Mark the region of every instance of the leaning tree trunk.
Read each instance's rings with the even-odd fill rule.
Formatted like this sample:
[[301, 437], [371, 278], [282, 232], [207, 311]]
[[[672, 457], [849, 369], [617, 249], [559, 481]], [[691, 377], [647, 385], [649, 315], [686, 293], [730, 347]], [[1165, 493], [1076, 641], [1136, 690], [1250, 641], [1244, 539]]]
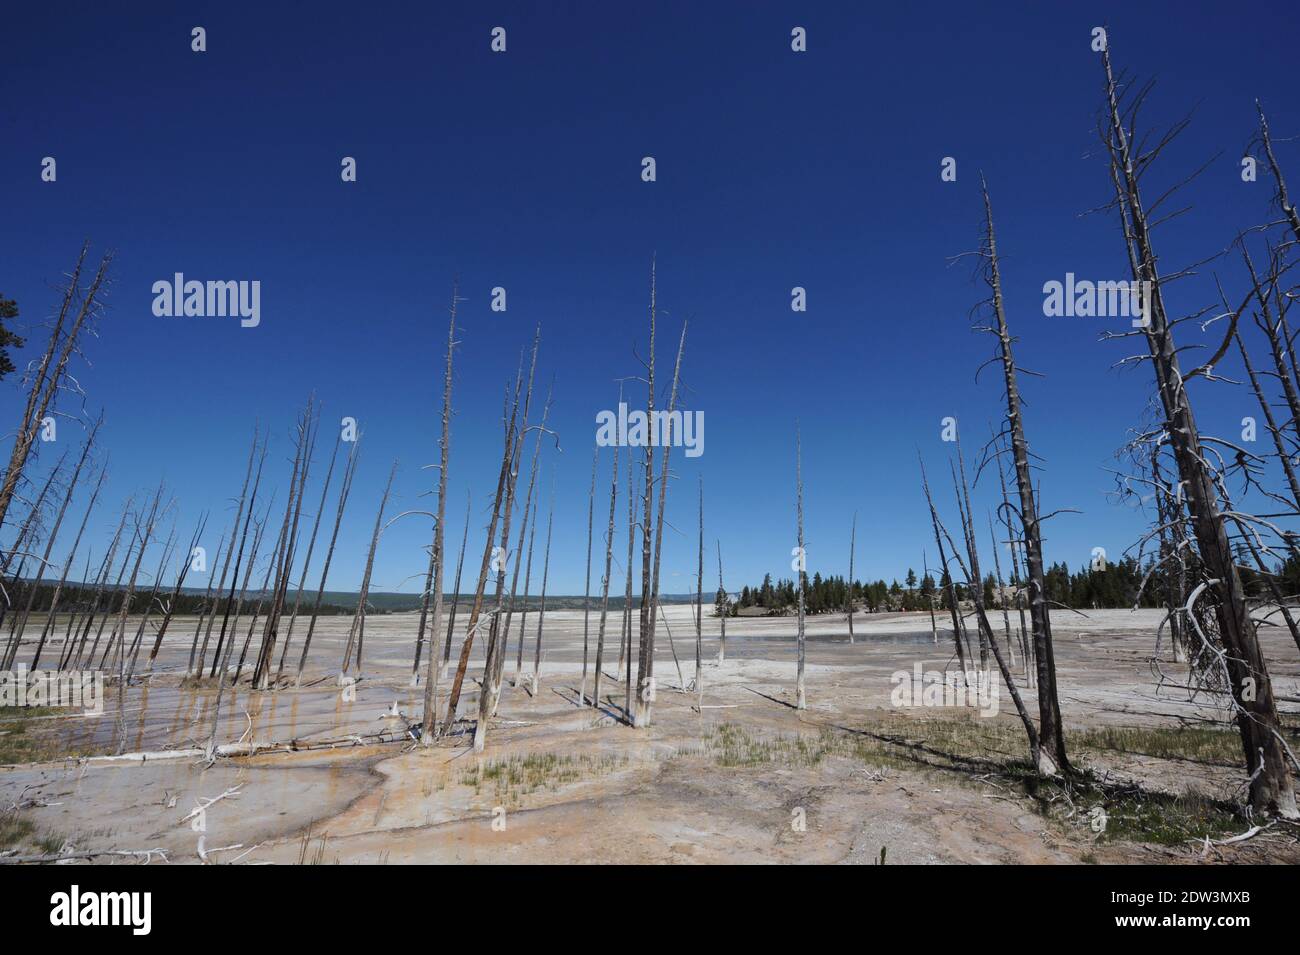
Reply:
[[1121, 119], [1118, 92], [1107, 51], [1103, 51], [1108, 115], [1107, 147], [1133, 280], [1149, 283], [1143, 330], [1166, 418], [1166, 430], [1175, 456], [1194, 535], [1208, 581], [1218, 599], [1215, 611], [1250, 782], [1250, 803], [1256, 811], [1277, 813], [1285, 818], [1300, 818], [1271, 683], [1234, 558], [1227, 529], [1190, 401], [1167, 314], [1146, 212], [1138, 184], [1130, 129]]

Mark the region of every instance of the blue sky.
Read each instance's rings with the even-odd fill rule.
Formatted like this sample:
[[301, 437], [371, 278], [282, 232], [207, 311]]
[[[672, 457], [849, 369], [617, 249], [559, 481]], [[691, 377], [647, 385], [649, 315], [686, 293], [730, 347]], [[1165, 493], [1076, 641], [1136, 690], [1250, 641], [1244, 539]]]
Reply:
[[[329, 585], [355, 588], [384, 478], [400, 458], [393, 510], [426, 506], [436, 448], [446, 308], [456, 272], [463, 291], [447, 533], [458, 544], [467, 488], [474, 494], [473, 561], [499, 463], [501, 392], [537, 322], [543, 327], [538, 387], [555, 380], [553, 422], [563, 453], [546, 452], [540, 489], [556, 488], [551, 592], [581, 593], [595, 413], [616, 407], [618, 378], [638, 374], [645, 349], [648, 263], [658, 256], [662, 374], [683, 319], [689, 319], [684, 406], [705, 412], [705, 454], [675, 461], [664, 562], [667, 592], [694, 586], [696, 477], [706, 482], [707, 587], [716, 583], [712, 541], [720, 538], [731, 586], [787, 574], [794, 537], [794, 427], [802, 424], [809, 570], [846, 572], [849, 516], [859, 512], [857, 577], [890, 579], [919, 564], [930, 531], [916, 479], [919, 448], [948, 501], [941, 418], [956, 415], [971, 453], [1000, 415], [997, 376], [973, 377], [993, 342], [969, 330], [969, 310], [985, 293], [956, 255], [978, 244], [980, 170], [991, 186], [1019, 360], [1047, 378], [1026, 380], [1028, 439], [1045, 461], [1043, 507], [1083, 510], [1053, 522], [1046, 556], [1080, 566], [1096, 545], [1115, 555], [1139, 536], [1145, 518], [1109, 500], [1113, 454], [1146, 406], [1150, 373], [1112, 371], [1127, 347], [1097, 340], [1107, 320], [1043, 317], [1041, 284], [1069, 273], [1098, 280], [1127, 277], [1114, 221], [1082, 214], [1109, 198], [1095, 127], [1102, 79], [1089, 31], [1107, 23], [1115, 62], [1159, 83], [1145, 116], [1166, 124], [1196, 106], [1194, 123], [1153, 176], [1167, 184], [1218, 156], [1186, 195], [1196, 206], [1160, 238], [1165, 270], [1223, 248], [1238, 230], [1268, 217], [1269, 186], [1237, 175], [1259, 95], [1279, 136], [1300, 131], [1293, 72], [1294, 7], [1191, 4], [949, 4], [873, 9], [861, 4], [513, 4], [332, 5], [48, 3], [5, 12], [6, 62], [0, 84], [0, 288], [34, 322], [58, 304], [51, 287], [85, 238], [117, 253], [108, 313], [78, 377], [105, 418], [112, 477], [91, 531], [100, 553], [125, 496], [167, 479], [185, 535], [202, 509], [214, 510], [209, 537], [231, 520], [254, 422], [273, 427], [273, 461], [283, 502], [293, 416], [314, 389], [330, 422], [353, 415], [365, 431], [363, 456]], [[260, 280], [262, 321], [254, 330], [227, 319], [154, 317], [151, 284], [180, 271], [189, 278]], [[429, 522], [408, 518], [385, 533], [372, 588], [414, 590]], [[1236, 436], [1254, 401], [1242, 387], [1198, 385], [1202, 425]], [[1208, 275], [1181, 287], [1174, 304], [1193, 311], [1212, 299]], [[0, 386], [1, 414], [19, 415], [14, 376]], [[358, 182], [340, 182], [341, 157], [357, 158]], [[490, 52], [490, 29], [507, 28], [507, 53]], [[808, 53], [790, 51], [793, 26], [808, 29]], [[940, 182], [941, 157], [957, 158], [958, 181]], [[808, 289], [807, 313], [789, 310], [794, 285]], [[641, 157], [656, 157], [658, 182], [641, 182]], [[57, 158], [57, 183], [39, 180], [43, 156]], [[488, 309], [493, 286], [507, 288], [508, 311]], [[207, 29], [207, 53], [189, 50], [194, 25]], [[1282, 152], [1300, 180], [1300, 148]]]

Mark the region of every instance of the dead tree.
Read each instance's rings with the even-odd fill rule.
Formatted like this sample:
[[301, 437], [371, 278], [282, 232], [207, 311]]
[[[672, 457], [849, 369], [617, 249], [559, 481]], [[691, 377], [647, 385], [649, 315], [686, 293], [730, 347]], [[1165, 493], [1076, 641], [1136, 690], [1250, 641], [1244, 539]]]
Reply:
[[1031, 477], [1028, 444], [1025, 436], [1018, 381], [1019, 370], [1012, 351], [1012, 339], [1006, 318], [995, 232], [987, 187], [982, 185], [985, 210], [986, 228], [981, 256], [984, 262], [984, 278], [991, 291], [991, 304], [995, 325], [989, 329], [998, 339], [997, 355], [1003, 370], [1005, 399], [1007, 407], [1007, 425], [1020, 504], [1019, 512], [1026, 563], [1030, 618], [1032, 624], [1039, 710], [1039, 771], [1045, 775], [1070, 772], [1057, 691], [1050, 619], [1045, 585], [1040, 518]]
[[290, 646], [294, 628], [299, 611], [307, 575], [309, 571], [322, 518], [324, 514], [326, 501], [337, 459], [339, 449], [342, 439], [341, 430], [331, 457], [307, 549], [296, 589], [295, 598], [279, 661], [277, 667], [276, 680], [279, 681], [283, 675], [285, 662]]
[[[654, 531], [653, 567], [643, 564], [643, 571], [651, 574], [647, 592], [647, 582], [643, 580], [643, 595], [648, 596], [650, 607], [642, 607], [642, 630], [641, 665], [638, 678], [639, 693], [634, 720], [636, 728], [647, 728], [650, 724], [655, 693], [653, 672], [657, 615], [660, 590], [660, 571], [662, 560], [662, 544], [669, 462], [682, 358], [688, 325], [683, 323], [666, 414], [662, 417], [665, 423], [662, 429], [656, 429], [653, 402], [654, 320], [652, 316], [650, 372], [650, 408], [647, 414], [648, 426], [652, 433], [658, 433], [663, 443], [658, 490], [657, 518], [652, 522], [647, 520], [646, 532]], [[653, 445], [652, 440], [646, 448], [647, 468], [646, 513], [649, 518], [650, 491], [654, 484], [652, 471]], [[654, 293], [652, 288], [652, 314], [654, 310]]]
[[55, 616], [58, 610], [61, 597], [87, 525], [97, 503], [107, 472], [106, 466], [101, 470], [77, 533], [64, 565], [60, 580], [52, 595], [50, 606], [30, 667], [33, 671], [38, 668], [40, 657], [47, 639], [53, 632], [55, 625]]
[[[494, 556], [494, 539], [507, 491], [517, 436], [515, 432], [520, 392], [523, 380], [521, 355], [521, 366], [515, 380], [513, 406], [505, 430], [503, 455], [474, 598], [466, 631], [449, 695], [445, 718], [441, 732], [448, 733], [455, 724], [456, 714], [475, 635], [479, 624], [487, 578]], [[498, 560], [503, 561], [504, 557], [498, 554]]]
[[[451, 402], [456, 325], [456, 311], [459, 298], [458, 279], [453, 282], [452, 297], [450, 306], [439, 449], [437, 508], [433, 549], [432, 579], [429, 584], [434, 593], [433, 626], [430, 637], [429, 663], [423, 705], [422, 738], [427, 745], [433, 738], [436, 713], [439, 666], [437, 649], [439, 629], [442, 625], [443, 581], [445, 558], [445, 521], [449, 463]], [[452, 626], [448, 623], [447, 640], [449, 646]], [[460, 584], [458, 571], [457, 590]]]
[[[4, 599], [0, 603], [0, 625], [4, 621], [12, 604], [18, 597], [21, 582], [24, 578], [27, 559], [35, 556], [27, 552], [27, 547], [35, 545], [39, 535], [45, 500], [62, 473], [68, 452], [65, 452], [48, 475], [28, 513], [12, 548], [4, 553], [0, 568], [0, 580], [7, 573], [14, 557], [18, 557], [19, 561], [7, 588], [0, 587]], [[16, 648], [10, 640], [6, 645], [2, 659], [7, 664], [12, 653], [16, 653]]]
[[[547, 537], [543, 568], [543, 576], [535, 644], [534, 667], [532, 678], [532, 695], [535, 699], [539, 691], [540, 682], [539, 678], [542, 655], [543, 632], [546, 607], [547, 590], [549, 570], [549, 560], [552, 532], [554, 504], [554, 487], [548, 512]], [[522, 624], [520, 638], [522, 645], [523, 639]]]
[[390, 493], [393, 480], [399, 463], [394, 461], [380, 504], [372, 534], [357, 607], [350, 630], [342, 663], [342, 673], [346, 675], [349, 671], [353, 648], [356, 649], [355, 663], [359, 670], [361, 666], [365, 617], [368, 604], [369, 588], [373, 571], [374, 560], [382, 527], [383, 516]]
[[723, 601], [720, 616], [720, 638], [717, 662], [721, 665], [725, 659], [726, 633], [726, 621], [730, 603], [729, 596], [724, 585], [722, 560], [720, 546], [720, 541], [715, 541], [718, 561], [719, 583], [719, 592]]
[[703, 508], [703, 489], [701, 476], [699, 482], [699, 529], [697, 575], [696, 604], [695, 686], [697, 693], [702, 697], [702, 602], [704, 541]]
[[536, 522], [536, 511], [538, 504], [534, 502], [532, 508], [532, 514], [526, 518], [529, 525], [529, 533], [525, 574], [524, 606], [521, 613], [520, 626], [520, 638], [517, 655], [513, 685], [519, 687], [522, 673], [522, 663], [526, 640], [525, 634], [528, 598], [531, 592], [531, 571], [534, 549]]
[[939, 554], [941, 576], [940, 583], [946, 582], [956, 653], [964, 681], [967, 670], [966, 657], [962, 641], [959, 603], [955, 585], [949, 569], [947, 553], [943, 541], [938, 513], [933, 503], [923, 461], [920, 467], [923, 488], [931, 518], [932, 528]]
[[518, 482], [519, 464], [529, 419], [540, 334], [540, 325], [534, 339], [523, 412], [518, 434], [514, 438], [506, 476], [504, 507], [501, 519], [500, 560], [496, 577], [495, 596], [495, 610], [490, 621], [483, 683], [479, 699], [479, 717], [475, 725], [474, 742], [475, 751], [480, 753], [485, 745], [489, 718], [496, 709], [500, 693], [501, 677], [504, 667], [504, 650], [501, 625], [504, 602], [506, 562], [509, 558], [510, 531]]
[[[61, 664], [60, 670], [67, 668], [75, 669], [80, 667], [88, 634], [103, 598], [103, 594], [110, 574], [133, 501], [128, 501], [121, 514], [119, 524], [109, 546], [96, 579], [96, 586], [90, 601], [86, 624], [77, 637], [70, 641], [66, 654], [67, 660]], [[75, 657], [71, 646], [76, 645]]]
[[334, 524], [320, 580], [303, 646], [297, 668], [295, 684], [300, 685], [318, 617], [343, 515], [346, 507], [359, 459], [359, 435], [349, 453], [341, 483]]
[[594, 525], [594, 498], [599, 448], [593, 448], [592, 474], [589, 495], [589, 505], [586, 568], [584, 581], [583, 628], [584, 641], [583, 646], [583, 662], [579, 697], [581, 703], [585, 703], [589, 657], [590, 580], [592, 544]]
[[848, 587], [848, 607], [847, 618], [850, 644], [855, 644], [853, 622], [855, 608], [853, 594], [856, 525], [857, 512], [855, 511], [852, 519]]
[[805, 600], [806, 578], [806, 554], [803, 527], [803, 489], [801, 459], [801, 439], [798, 427], [796, 427], [796, 459], [798, 591], [796, 709], [806, 710], [805, 678]]
[[[603, 677], [604, 648], [608, 614], [612, 564], [612, 558], [618, 482], [619, 444], [615, 441], [611, 474], [609, 513], [605, 538], [605, 558], [601, 586], [601, 609], [598, 627], [593, 692], [591, 698], [592, 706], [599, 707], [601, 682]], [[585, 673], [584, 667], [584, 678], [582, 683], [580, 700], [583, 704], [587, 703]], [[620, 404], [622, 392], [620, 385]]]
[[208, 516], [205, 511], [201, 516], [178, 568], [173, 588], [169, 599], [164, 608], [164, 617], [155, 635], [155, 639], [148, 658], [147, 674], [151, 672], [164, 638], [174, 614], [184, 582], [194, 561], [196, 547], [206, 526]]
[[632, 698], [632, 655], [631, 650], [632, 626], [633, 564], [635, 520], [634, 456], [629, 448], [628, 463], [628, 502], [626, 584], [624, 603], [624, 617], [623, 636], [618, 669], [624, 683], [624, 710], [625, 718], [630, 725], [633, 721]]
[[467, 508], [462, 543], [459, 553], [455, 576], [453, 598], [443, 647], [442, 666], [444, 678], [446, 668], [449, 662], [450, 656], [452, 636], [458, 609], [463, 564], [469, 531], [472, 508], [472, 493], [467, 491]]
[[[1109, 156], [1109, 168], [1132, 279], [1146, 290], [1140, 334], [1144, 337], [1165, 417], [1165, 432], [1176, 461], [1185, 502], [1205, 577], [1188, 598], [1191, 605], [1203, 594], [1214, 599], [1214, 615], [1249, 777], [1250, 804], [1256, 812], [1274, 812], [1286, 818], [1300, 818], [1271, 684], [1231, 548], [1224, 512], [1219, 507], [1215, 472], [1205, 451], [1186, 386], [1194, 377], [1208, 376], [1214, 360], [1231, 344], [1226, 338], [1213, 360], [1186, 373], [1181, 369], [1162, 288], [1170, 279], [1159, 274], [1148, 213], [1138, 182], [1173, 135], [1138, 156], [1134, 145], [1135, 113], [1145, 94], [1141, 92], [1123, 105], [1107, 51], [1101, 51], [1106, 87], [1102, 137]], [[1195, 626], [1198, 618], [1192, 613], [1188, 622]]]
[[93, 322], [101, 310], [99, 295], [113, 257], [111, 252], [104, 255], [89, 286], [83, 290], [80, 277], [89, 245], [83, 245], [64, 291], [64, 295], [45, 352], [33, 371], [22, 418], [17, 429], [9, 462], [0, 484], [0, 528], [6, 521], [8, 511], [44, 420], [50, 412], [67, 375], [69, 363], [89, 322]]
[[[264, 519], [257, 523], [252, 554], [244, 565], [244, 556], [249, 527], [253, 520], [254, 508], [264, 468], [268, 445], [264, 437], [253, 482], [252, 493], [248, 493], [246, 485], [241, 494], [241, 505], [239, 512], [243, 518], [242, 532], [237, 524], [232, 530], [232, 537], [229, 550], [234, 550], [234, 534], [239, 533], [240, 542], [232, 576], [230, 590], [226, 598], [221, 627], [213, 656], [209, 679], [225, 672], [225, 662], [230, 654], [222, 649], [232, 645], [254, 561], [270, 511], [269, 503]], [[234, 625], [231, 624], [231, 613], [237, 587], [239, 587], [239, 602], [235, 609]], [[245, 566], [243, 586], [239, 585], [240, 566]], [[256, 432], [252, 448], [256, 449]]]

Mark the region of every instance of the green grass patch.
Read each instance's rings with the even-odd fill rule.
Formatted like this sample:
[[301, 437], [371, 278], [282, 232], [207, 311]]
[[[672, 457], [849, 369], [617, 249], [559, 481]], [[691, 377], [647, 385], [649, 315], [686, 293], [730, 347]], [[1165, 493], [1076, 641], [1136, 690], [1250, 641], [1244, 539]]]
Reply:
[[522, 796], [541, 791], [550, 790], [588, 778], [601, 776], [613, 772], [627, 763], [626, 757], [604, 756], [597, 758], [585, 756], [562, 756], [551, 753], [532, 753], [522, 756], [512, 756], [502, 760], [490, 760], [463, 771], [459, 778], [459, 783], [474, 787], [476, 795], [488, 791], [501, 803], [517, 804]]

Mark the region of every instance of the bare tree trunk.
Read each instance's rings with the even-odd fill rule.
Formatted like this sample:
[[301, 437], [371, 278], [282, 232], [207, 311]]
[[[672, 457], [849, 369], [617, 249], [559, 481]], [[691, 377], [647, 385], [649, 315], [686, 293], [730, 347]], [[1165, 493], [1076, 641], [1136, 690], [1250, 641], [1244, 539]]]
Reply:
[[803, 490], [801, 460], [801, 437], [797, 426], [796, 433], [797, 518], [798, 548], [797, 555], [798, 561], [797, 656], [796, 705], [797, 710], [806, 710], [805, 677], [805, 600], [806, 578], [806, 555], [803, 530]]
[[467, 509], [462, 542], [457, 563], [454, 586], [453, 598], [443, 650], [442, 664], [443, 676], [449, 662], [455, 621], [458, 609], [463, 563], [466, 549], [472, 509], [472, 498], [471, 493], [467, 491]]
[[856, 529], [857, 511], [855, 511], [852, 519], [848, 589], [848, 631], [851, 645], [855, 643], [853, 626], [854, 610], [853, 588]]
[[349, 496], [359, 459], [359, 441], [356, 441], [349, 453], [341, 483], [334, 525], [309, 623], [308, 629], [298, 664], [295, 684], [300, 685], [324, 593], [341, 523]]
[[[294, 628], [299, 611], [302, 597], [324, 511], [341, 441], [341, 430], [332, 453], [318, 508], [301, 572], [298, 582], [293, 607], [280, 658], [277, 666], [276, 681], [280, 680], [283, 675], [285, 662], [290, 646]], [[423, 631], [423, 618], [420, 627]], [[417, 649], [417, 668], [418, 664], [418, 647]]]
[[[80, 667], [88, 634], [102, 600], [104, 590], [115, 559], [132, 501], [128, 502], [122, 513], [118, 526], [107, 551], [96, 579], [96, 587], [91, 599], [86, 623], [79, 636], [69, 641], [69, 647], [65, 652], [66, 661], [61, 664], [60, 669]], [[75, 657], [71, 646], [76, 643]]]
[[[532, 696], [536, 698], [540, 688], [540, 669], [542, 654], [543, 633], [549, 570], [549, 560], [552, 532], [554, 501], [554, 487], [548, 512], [548, 521], [546, 545], [543, 570], [543, 577], [537, 630], [535, 642], [534, 668], [532, 676]], [[524, 635], [521, 624], [520, 640], [522, 645]]]
[[[593, 692], [591, 698], [591, 706], [599, 707], [601, 683], [603, 676], [604, 647], [607, 622], [612, 565], [612, 556], [618, 483], [619, 444], [615, 441], [612, 461], [609, 513], [605, 538], [605, 558], [601, 589], [601, 610], [598, 628]], [[587, 701], [585, 675], [585, 668], [580, 700], [584, 705]], [[620, 386], [620, 404], [622, 390]]]
[[718, 560], [719, 580], [719, 592], [724, 595], [724, 604], [720, 617], [720, 640], [717, 661], [721, 665], [725, 660], [726, 634], [726, 620], [730, 601], [726, 591], [723, 576], [723, 570], [720, 546], [720, 540], [715, 541]]
[[349, 671], [353, 647], [356, 650], [355, 664], [360, 671], [362, 658], [364, 623], [368, 602], [368, 597], [375, 556], [382, 529], [383, 516], [391, 490], [391, 486], [399, 463], [394, 461], [377, 514], [372, 534], [356, 612], [354, 616], [342, 663], [342, 672], [345, 676]]
[[1040, 521], [1031, 478], [1028, 445], [1024, 435], [1023, 420], [1018, 384], [1018, 369], [1013, 356], [1011, 338], [1006, 319], [995, 233], [988, 193], [984, 187], [986, 230], [984, 254], [988, 265], [987, 280], [992, 293], [992, 303], [996, 324], [994, 331], [999, 341], [999, 357], [1003, 366], [1008, 425], [1021, 508], [1031, 623], [1033, 627], [1039, 710], [1039, 771], [1045, 775], [1069, 772], [1056, 680], [1050, 620], [1045, 589]]
[[53, 633], [55, 625], [55, 617], [60, 603], [60, 599], [86, 527], [99, 497], [107, 472], [106, 467], [101, 470], [94, 490], [90, 499], [71, 549], [65, 562], [60, 580], [51, 598], [51, 604], [30, 666], [33, 671], [38, 668], [40, 657], [48, 636]]
[[585, 705], [589, 655], [590, 579], [592, 543], [594, 524], [594, 496], [599, 448], [593, 448], [592, 475], [589, 496], [589, 504], [587, 546], [584, 600], [584, 613], [583, 620], [584, 626], [583, 663], [579, 699]]
[[514, 687], [519, 687], [522, 673], [522, 663], [526, 640], [525, 635], [527, 608], [527, 603], [531, 590], [531, 567], [534, 550], [537, 505], [535, 501], [532, 506], [532, 514], [525, 517], [530, 529], [528, 541], [525, 580], [524, 606], [522, 610], [520, 624], [520, 639], [517, 651], [516, 667], [513, 682]]
[[[453, 282], [452, 299], [450, 304], [439, 454], [438, 510], [436, 515], [431, 586], [434, 592], [433, 626], [430, 635], [429, 659], [424, 698], [421, 739], [427, 745], [432, 742], [435, 730], [439, 665], [437, 649], [439, 629], [441, 625], [443, 598], [443, 577], [445, 561], [445, 520], [449, 465], [451, 404], [457, 304], [459, 300], [458, 279]], [[446, 643], [450, 645], [451, 627], [449, 622]], [[459, 568], [456, 588], [459, 589]]]
[[632, 656], [631, 652], [632, 624], [633, 566], [635, 519], [634, 456], [629, 447], [628, 464], [628, 534], [623, 634], [618, 670], [624, 682], [624, 716], [629, 725], [633, 723], [632, 697]]
[[[83, 246], [66, 288], [63, 300], [43, 358], [39, 364], [29, 392], [22, 420], [17, 430], [9, 463], [0, 482], [0, 528], [4, 525], [11, 502], [24, 471], [38, 432], [67, 374], [67, 367], [87, 321], [99, 312], [98, 294], [112, 260], [112, 253], [104, 255], [89, 287], [81, 295], [80, 276], [88, 246]], [[75, 309], [75, 316], [60, 345], [60, 338], [69, 313]]]
[[702, 597], [703, 575], [704, 536], [703, 527], [703, 489], [701, 476], [699, 482], [699, 528], [697, 573], [695, 670], [694, 682], [698, 697], [702, 700]]
[[924, 463], [920, 464], [922, 484], [930, 514], [934, 536], [939, 554], [941, 574], [939, 584], [946, 576], [949, 604], [956, 652], [964, 681], [967, 668], [965, 651], [962, 644], [959, 602], [952, 576], [948, 569], [948, 560], [941, 533], [938, 515], [931, 498]]
[[1118, 93], [1107, 51], [1102, 52], [1107, 87], [1108, 129], [1105, 137], [1133, 281], [1148, 282], [1144, 333], [1166, 417], [1166, 432], [1176, 459], [1193, 530], [1207, 579], [1206, 584], [1217, 595], [1216, 617], [1250, 781], [1250, 802], [1255, 811], [1274, 812], [1286, 818], [1299, 818], [1291, 773], [1287, 764], [1271, 683], [1231, 550], [1223, 513], [1219, 509], [1214, 481], [1202, 449], [1201, 438], [1185, 386], [1199, 369], [1186, 376], [1181, 370], [1166, 310], [1146, 213], [1139, 187], [1129, 128], [1121, 119]]
[[[237, 532], [240, 536], [239, 549], [222, 619], [222, 625], [214, 652], [209, 678], [215, 677], [219, 671], [227, 636], [227, 625], [230, 619], [231, 605], [238, 584], [240, 565], [242, 561], [250, 522], [252, 518], [253, 508], [264, 467], [267, 450], [267, 438], [264, 437], [253, 485], [252, 497], [248, 495], [248, 472], [241, 491], [240, 500], [225, 563], [229, 565], [230, 552], [234, 550], [234, 537]], [[249, 471], [251, 471], [253, 458], [256, 454], [258, 431], [256, 427], [250, 449]], [[223, 590], [226, 572], [223, 568], [221, 586]], [[239, 523], [243, 518], [243, 529], [241, 533]], [[213, 624], [209, 623], [209, 633]]]

